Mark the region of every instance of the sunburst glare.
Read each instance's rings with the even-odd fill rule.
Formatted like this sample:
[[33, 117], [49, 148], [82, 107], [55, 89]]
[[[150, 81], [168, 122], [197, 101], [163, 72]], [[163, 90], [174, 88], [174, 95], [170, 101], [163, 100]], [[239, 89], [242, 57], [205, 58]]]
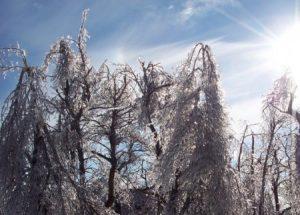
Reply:
[[298, 98], [300, 95], [300, 86], [299, 88], [300, 80], [300, 23], [296, 23], [281, 34], [272, 40], [271, 45], [271, 49], [269, 54], [272, 64], [280, 69], [287, 71], [295, 83], [298, 87], [296, 93]]

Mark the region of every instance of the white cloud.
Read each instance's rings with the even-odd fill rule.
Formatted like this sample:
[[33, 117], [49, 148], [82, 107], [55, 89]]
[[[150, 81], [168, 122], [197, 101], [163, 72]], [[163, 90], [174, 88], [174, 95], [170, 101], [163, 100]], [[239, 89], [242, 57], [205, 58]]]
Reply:
[[169, 5], [168, 8], [168, 10], [170, 10], [174, 9], [174, 5]]
[[180, 13], [180, 19], [182, 22], [186, 22], [195, 12], [195, 9], [193, 7], [189, 6], [190, 7], [185, 7]]

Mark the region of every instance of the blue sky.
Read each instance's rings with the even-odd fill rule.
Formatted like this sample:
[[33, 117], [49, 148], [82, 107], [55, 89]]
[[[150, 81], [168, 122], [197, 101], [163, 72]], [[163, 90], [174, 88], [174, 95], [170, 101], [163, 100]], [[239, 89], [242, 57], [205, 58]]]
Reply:
[[[0, 0], [0, 47], [6, 47], [18, 43], [27, 51], [30, 64], [39, 65], [52, 43], [61, 36], [71, 35], [76, 36], [79, 28], [82, 10], [86, 8], [90, 9], [87, 25], [88, 30], [91, 37], [88, 44], [89, 53], [95, 66], [99, 65], [106, 59], [112, 62], [127, 62], [137, 68], [137, 58], [159, 62], [171, 73], [176, 67], [187, 55], [192, 46], [198, 42], [208, 43], [212, 48], [218, 62], [225, 99], [230, 117], [235, 118], [234, 127], [239, 120], [246, 120], [250, 122], [258, 120], [262, 97], [271, 87], [273, 80], [279, 77], [283, 71], [275, 66], [267, 56], [269, 48], [268, 39], [272, 34], [277, 35], [294, 22], [297, 0], [174, 0], [143, 0], [80, 1], [54, 0], [50, 1], [42, 0]], [[4, 99], [12, 88], [17, 76], [9, 73], [5, 78], [0, 76], [0, 102]]]

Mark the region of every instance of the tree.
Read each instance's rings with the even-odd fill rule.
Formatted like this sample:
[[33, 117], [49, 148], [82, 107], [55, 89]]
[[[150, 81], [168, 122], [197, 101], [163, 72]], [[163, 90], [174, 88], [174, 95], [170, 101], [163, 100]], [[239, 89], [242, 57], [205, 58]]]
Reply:
[[[0, 142], [0, 214], [7, 214], [131, 214], [272, 214], [299, 214], [300, 193], [299, 180], [300, 145], [299, 140], [299, 112], [294, 109], [294, 87], [287, 75], [276, 81], [274, 87], [263, 102], [263, 122], [241, 128], [241, 138], [236, 137], [230, 132], [219, 83], [220, 79], [212, 53], [209, 47], [200, 43], [194, 47], [182, 65], [173, 73], [165, 71], [161, 64], [139, 61], [141, 70], [134, 71], [129, 65], [103, 63], [98, 70], [91, 66], [86, 47], [88, 36], [85, 26], [88, 11], [84, 10], [79, 35], [74, 40], [69, 36], [61, 38], [52, 46], [42, 66], [31, 66], [27, 61], [26, 52], [17, 46], [1, 49], [0, 58], [0, 73], [14, 72], [18, 74], [19, 78], [15, 88], [7, 98], [1, 113]], [[10, 60], [22, 62], [13, 65]], [[229, 146], [232, 151], [229, 155]]]
[[130, 81], [127, 76], [126, 72], [128, 68], [121, 66], [117, 67], [116, 70], [111, 72], [106, 65], [100, 89], [98, 93], [98, 97], [94, 107], [92, 108], [94, 115], [92, 120], [94, 125], [94, 129], [96, 133], [95, 137], [98, 139], [96, 149], [91, 152], [103, 159], [110, 165], [109, 169], [107, 187], [107, 196], [105, 204], [106, 207], [112, 207], [116, 199], [116, 174], [125, 174], [129, 171], [130, 173], [130, 166], [137, 161], [139, 156], [143, 151], [142, 142], [136, 129], [137, 123], [137, 118], [134, 95], [130, 85]]
[[166, 208], [166, 214], [182, 214], [186, 213], [197, 214], [231, 214], [233, 211], [232, 199], [229, 186], [230, 176], [229, 164], [228, 163], [227, 145], [228, 137], [226, 131], [226, 118], [224, 112], [218, 84], [218, 75], [216, 71], [216, 67], [209, 47], [202, 44], [197, 44], [190, 54], [187, 60], [183, 66], [179, 78], [180, 82], [178, 87], [175, 113], [170, 130], [170, 139], [161, 165], [164, 170], [164, 174], [162, 177], [162, 183], [167, 185], [165, 189], [169, 190], [169, 204]]
[[[291, 116], [296, 120], [298, 124], [300, 130], [300, 113], [294, 109], [293, 108], [293, 104], [295, 95], [295, 91], [296, 87], [290, 77], [288, 77], [288, 74], [284, 74], [282, 77], [275, 82], [273, 91], [269, 94], [268, 102], [271, 105], [277, 110], [281, 113], [287, 114]], [[300, 173], [300, 138], [298, 133], [296, 136], [296, 155], [297, 169], [299, 175]]]
[[267, 176], [269, 158], [272, 156], [272, 152], [274, 148], [274, 144], [277, 132], [282, 127], [284, 122], [284, 118], [281, 117], [283, 116], [279, 116], [277, 115], [275, 109], [267, 105], [264, 110], [264, 117], [266, 120], [267, 125], [266, 140], [267, 146], [266, 151], [264, 157], [262, 173], [261, 186], [258, 210], [258, 214], [260, 215], [265, 214], [264, 204], [265, 202], [266, 176]]
[[160, 142], [160, 138], [156, 127], [152, 119], [155, 118], [155, 121], [158, 121], [159, 116], [159, 109], [166, 107], [166, 100], [168, 97], [166, 92], [173, 84], [172, 77], [164, 71], [162, 67], [158, 64], [154, 64], [151, 62], [146, 66], [144, 61], [139, 61], [142, 69], [142, 78], [131, 69], [128, 70], [129, 74], [136, 84], [140, 94], [141, 94], [141, 98], [139, 98], [140, 104], [140, 124], [145, 125], [149, 128], [153, 135], [153, 138], [155, 142], [155, 154], [158, 159], [162, 152], [162, 147]]

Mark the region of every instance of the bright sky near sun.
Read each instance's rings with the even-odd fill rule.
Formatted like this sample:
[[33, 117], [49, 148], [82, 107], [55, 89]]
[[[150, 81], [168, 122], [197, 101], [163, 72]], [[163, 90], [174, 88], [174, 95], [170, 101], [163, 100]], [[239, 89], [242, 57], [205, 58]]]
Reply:
[[[67, 35], [76, 36], [79, 28], [82, 9], [90, 8], [87, 27], [91, 36], [88, 47], [94, 66], [100, 65], [106, 58], [115, 63], [124, 62], [137, 66], [137, 58], [159, 62], [170, 72], [186, 57], [189, 50], [196, 43], [201, 41], [207, 43], [211, 46], [218, 62], [225, 99], [231, 117], [236, 119], [232, 126], [236, 127], [239, 120], [246, 120], [251, 123], [255, 122], [260, 115], [262, 96], [272, 87], [272, 82], [288, 69], [292, 71], [293, 77], [300, 83], [300, 59], [298, 60], [300, 45], [300, 28], [297, 19], [299, 7], [297, 0], [182, 0], [142, 0], [81, 1], [69, 0], [54, 0], [50, 1], [40, 0], [0, 0], [0, 47], [6, 47], [18, 43], [27, 51], [30, 63], [34, 65], [39, 65], [50, 46], [58, 37]], [[6, 97], [16, 79], [16, 75], [8, 75], [5, 79], [0, 76], [0, 103]]]

